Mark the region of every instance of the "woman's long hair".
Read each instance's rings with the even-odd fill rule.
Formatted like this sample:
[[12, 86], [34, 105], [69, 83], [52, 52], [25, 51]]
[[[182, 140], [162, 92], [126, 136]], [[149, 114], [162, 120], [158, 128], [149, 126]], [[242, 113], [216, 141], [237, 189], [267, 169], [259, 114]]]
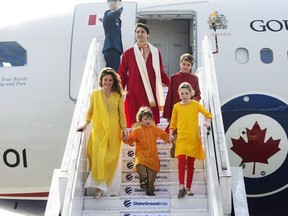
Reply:
[[101, 70], [101, 74], [99, 78], [99, 86], [102, 87], [103, 87], [102, 85], [103, 77], [107, 75], [111, 75], [113, 78], [113, 83], [112, 90], [113, 92], [117, 92], [121, 97], [124, 95], [124, 90], [123, 90], [120, 77], [113, 68], [109, 67], [105, 67]]

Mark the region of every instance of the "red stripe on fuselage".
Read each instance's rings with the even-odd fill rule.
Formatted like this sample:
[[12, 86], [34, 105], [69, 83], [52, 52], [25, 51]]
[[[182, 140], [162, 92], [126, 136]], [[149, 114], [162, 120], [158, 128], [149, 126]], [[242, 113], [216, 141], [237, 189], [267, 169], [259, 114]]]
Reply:
[[6, 198], [11, 197], [48, 197], [49, 193], [50, 192], [38, 192], [36, 193], [23, 193], [7, 194], [0, 194], [0, 197], [8, 197]]

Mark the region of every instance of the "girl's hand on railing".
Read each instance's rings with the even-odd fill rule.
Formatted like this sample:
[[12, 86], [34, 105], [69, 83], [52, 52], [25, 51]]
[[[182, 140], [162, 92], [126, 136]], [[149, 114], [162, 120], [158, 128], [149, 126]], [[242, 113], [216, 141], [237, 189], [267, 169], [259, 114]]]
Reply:
[[204, 127], [205, 125], [206, 129], [210, 130], [211, 123], [211, 119], [206, 118], [208, 119], [204, 122]]
[[207, 135], [211, 134], [210, 133], [211, 127], [211, 119], [207, 119], [204, 123], [205, 128], [206, 126], [207, 131]]

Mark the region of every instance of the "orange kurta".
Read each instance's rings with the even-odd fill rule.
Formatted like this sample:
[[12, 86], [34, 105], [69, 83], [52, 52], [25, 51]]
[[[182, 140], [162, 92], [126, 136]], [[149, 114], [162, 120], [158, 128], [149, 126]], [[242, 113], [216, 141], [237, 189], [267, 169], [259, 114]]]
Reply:
[[128, 140], [125, 141], [123, 140], [126, 144], [131, 144], [135, 142], [136, 142], [135, 159], [134, 167], [134, 171], [137, 171], [136, 167], [139, 163], [149, 168], [158, 172], [160, 169], [160, 162], [158, 154], [157, 141], [157, 137], [160, 137], [163, 141], [168, 142], [169, 142], [169, 136], [166, 132], [154, 125], [147, 126], [143, 126], [141, 125], [134, 129], [133, 129], [129, 136]]

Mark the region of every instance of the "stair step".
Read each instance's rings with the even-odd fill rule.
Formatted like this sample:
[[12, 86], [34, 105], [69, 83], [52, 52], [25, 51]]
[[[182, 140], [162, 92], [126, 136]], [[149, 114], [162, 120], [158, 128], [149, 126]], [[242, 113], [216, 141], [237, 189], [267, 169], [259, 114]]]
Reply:
[[[174, 158], [170, 158], [170, 157], [168, 158], [161, 158], [160, 163], [160, 172], [163, 171], [173, 170], [177, 170], [178, 166], [178, 160]], [[133, 171], [134, 163], [134, 158], [122, 158], [122, 171]], [[204, 164], [203, 160], [195, 160], [194, 167], [196, 169], [204, 169]]]
[[142, 212], [128, 211], [94, 211], [86, 210], [82, 211], [82, 212], [81, 216], [209, 216], [209, 215], [208, 211], [204, 210], [200, 210], [196, 209], [194, 210], [188, 209], [190, 210], [181, 209], [183, 210], [174, 210], [169, 212], [165, 211], [162, 210], [162, 211], [151, 212], [147, 211]]
[[163, 209], [156, 210], [156, 209], [151, 212], [152, 211], [146, 210], [143, 212], [137, 211], [128, 211], [130, 210], [124, 211], [100, 211], [86, 210], [82, 211], [82, 212], [81, 216], [209, 216], [209, 214], [207, 210], [192, 209], [181, 209], [166, 211], [161, 210]]
[[99, 199], [95, 199], [91, 197], [85, 197], [84, 202], [84, 210], [103, 211], [117, 211], [115, 210], [124, 211], [130, 210], [142, 212], [144, 210], [155, 211], [159, 209], [164, 210], [168, 212], [171, 209], [175, 210], [176, 209], [195, 209], [205, 211], [207, 211], [208, 207], [208, 201], [206, 195], [196, 195], [191, 197], [187, 196], [182, 199], [178, 199], [177, 195], [157, 195], [153, 197], [144, 195], [140, 196], [136, 196], [116, 197], [102, 197]]
[[[157, 174], [156, 178], [156, 182], [178, 182], [178, 171], [176, 170], [170, 170], [166, 171], [162, 171]], [[139, 182], [139, 178], [138, 174], [132, 171], [122, 171], [121, 176], [121, 182], [125, 183], [126, 182]], [[205, 182], [205, 174], [203, 169], [195, 169], [194, 172], [193, 181], [198, 182]]]
[[[179, 189], [179, 183], [177, 182], [156, 182], [155, 185], [155, 189], [154, 191], [156, 195], [178, 195]], [[137, 196], [137, 195], [141, 196], [145, 195], [145, 190], [140, 188], [139, 183], [134, 182], [131, 182], [127, 183], [122, 183], [120, 189], [120, 195], [121, 197], [130, 196]], [[203, 182], [193, 182], [192, 187], [192, 192], [196, 195], [207, 195], [207, 188], [205, 183]], [[94, 191], [88, 188], [89, 189], [86, 189], [86, 196], [92, 196]]]
[[[156, 182], [155, 185], [155, 189], [154, 191], [156, 195], [177, 195], [179, 191], [179, 183], [177, 182]], [[145, 190], [140, 188], [139, 183], [132, 183], [128, 182], [130, 183], [122, 183], [121, 185], [120, 192], [120, 196], [139, 195], [145, 195]], [[192, 190], [195, 195], [205, 195], [207, 194], [207, 190], [206, 185], [204, 182], [193, 182], [192, 186]]]
[[[158, 155], [160, 159], [165, 158], [170, 158], [170, 149], [172, 145], [170, 144], [159, 144], [157, 145], [158, 149]], [[124, 144], [122, 146], [122, 157], [123, 159], [128, 158], [134, 158], [135, 154], [135, 148], [134, 146], [132, 147], [128, 145]]]

